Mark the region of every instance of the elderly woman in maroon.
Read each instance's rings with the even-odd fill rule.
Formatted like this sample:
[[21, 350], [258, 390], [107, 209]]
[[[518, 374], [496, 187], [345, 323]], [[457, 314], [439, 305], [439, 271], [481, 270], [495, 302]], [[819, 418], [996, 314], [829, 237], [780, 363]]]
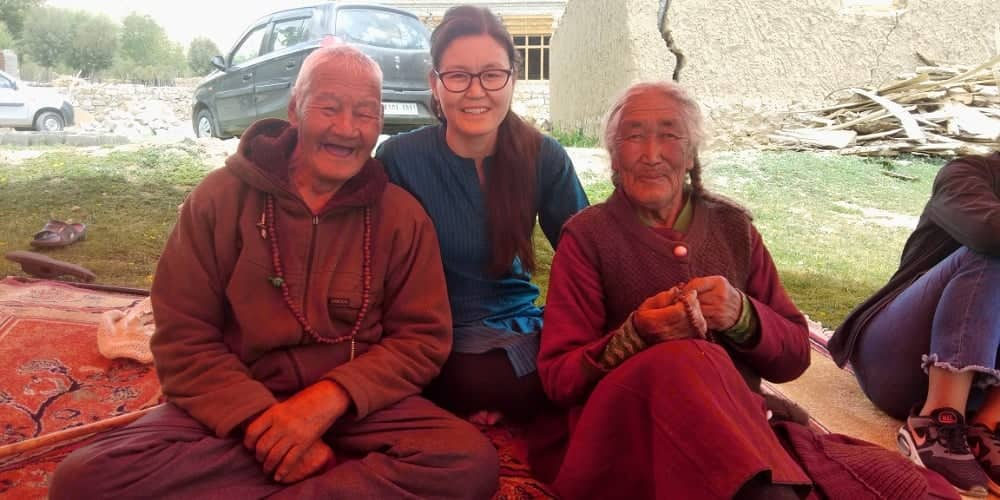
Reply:
[[746, 210], [705, 190], [701, 184], [698, 148], [704, 133], [698, 105], [678, 85], [665, 82], [634, 84], [613, 106], [605, 123], [605, 144], [611, 156], [615, 191], [608, 201], [581, 212], [566, 224], [552, 266], [538, 366], [544, 388], [553, 401], [570, 408], [570, 444], [553, 486], [565, 498], [795, 498], [808, 489], [809, 478], [787, 453], [772, 430], [762, 397], [755, 392], [761, 377], [781, 383], [802, 375], [810, 362], [807, 323], [781, 285], [773, 262]]

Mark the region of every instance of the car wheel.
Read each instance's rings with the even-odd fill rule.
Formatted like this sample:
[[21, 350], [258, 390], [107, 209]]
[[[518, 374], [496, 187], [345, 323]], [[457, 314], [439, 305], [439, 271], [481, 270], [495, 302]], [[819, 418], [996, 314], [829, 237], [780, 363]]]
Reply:
[[63, 130], [64, 126], [64, 121], [62, 117], [58, 112], [52, 111], [44, 111], [36, 119], [34, 129], [37, 131], [54, 132]]
[[218, 137], [218, 133], [215, 129], [213, 117], [211, 112], [207, 108], [203, 108], [196, 114], [195, 132], [197, 137], [201, 138], [210, 137]]

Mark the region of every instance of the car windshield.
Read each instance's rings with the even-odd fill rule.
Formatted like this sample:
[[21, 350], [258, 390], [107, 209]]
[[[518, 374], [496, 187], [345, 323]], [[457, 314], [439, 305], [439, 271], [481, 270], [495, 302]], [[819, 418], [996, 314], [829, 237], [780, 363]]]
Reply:
[[377, 9], [347, 8], [338, 11], [336, 19], [335, 33], [340, 37], [350, 42], [359, 43], [380, 47], [398, 49], [429, 49], [429, 34], [426, 27], [416, 18], [394, 12]]

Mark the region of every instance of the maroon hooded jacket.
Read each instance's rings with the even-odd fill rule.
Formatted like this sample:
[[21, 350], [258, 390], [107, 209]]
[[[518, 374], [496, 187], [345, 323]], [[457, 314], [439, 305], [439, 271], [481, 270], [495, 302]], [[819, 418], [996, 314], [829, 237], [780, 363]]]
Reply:
[[[325, 377], [338, 383], [349, 393], [357, 419], [417, 393], [437, 374], [451, 348], [451, 318], [434, 227], [417, 201], [401, 189], [389, 184], [378, 160], [370, 160], [355, 177], [347, 182], [318, 214], [312, 214], [289, 181], [288, 160], [296, 144], [296, 129], [281, 119], [259, 121], [244, 133], [238, 151], [227, 159], [225, 167], [209, 174], [188, 198], [161, 257], [152, 288], [152, 300], [157, 328], [151, 345], [165, 397], [221, 436], [280, 400]], [[268, 194], [273, 197], [281, 262], [291, 298], [321, 337], [342, 342], [319, 343], [306, 333], [270, 279], [275, 273], [271, 247], [273, 234], [265, 234], [260, 225]], [[350, 334], [362, 307], [362, 278], [366, 208], [372, 215], [370, 303], [356, 336], [358, 357], [350, 362]]]

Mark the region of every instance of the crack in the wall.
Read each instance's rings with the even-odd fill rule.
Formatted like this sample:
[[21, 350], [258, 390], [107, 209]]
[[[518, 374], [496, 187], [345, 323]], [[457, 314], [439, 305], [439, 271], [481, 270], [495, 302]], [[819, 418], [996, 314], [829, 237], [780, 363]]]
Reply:
[[890, 44], [890, 39], [892, 35], [899, 26], [901, 17], [902, 17], [901, 11], [897, 10], [893, 16], [893, 23], [886, 34], [883, 40], [882, 46], [876, 54], [873, 67], [870, 72], [869, 86], [875, 83], [876, 76], [880, 67], [882, 57]]
[[661, 36], [668, 49], [675, 58], [675, 64], [671, 79], [676, 82], [680, 82], [680, 74], [686, 62], [686, 58], [673, 39], [672, 32], [669, 28], [668, 17], [668, 12], [670, 4], [670, 0], [661, 0], [660, 4], [659, 21], [659, 25]]
[[686, 57], [683, 53], [677, 46], [672, 36], [672, 32], [668, 29], [661, 30], [661, 35], [669, 51], [675, 56], [675, 64], [671, 79], [676, 82], [680, 82], [680, 74], [686, 62]]

